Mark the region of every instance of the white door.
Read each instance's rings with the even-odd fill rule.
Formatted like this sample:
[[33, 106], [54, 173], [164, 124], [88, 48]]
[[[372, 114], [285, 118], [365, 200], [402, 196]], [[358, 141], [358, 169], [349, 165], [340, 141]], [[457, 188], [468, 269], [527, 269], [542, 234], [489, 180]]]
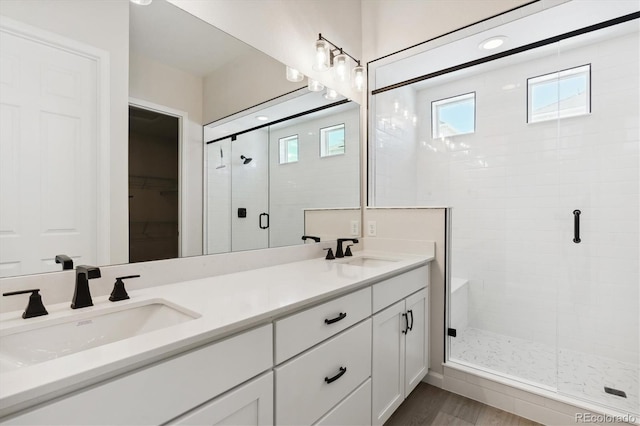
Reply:
[[98, 65], [94, 59], [10, 30], [3, 25], [0, 32], [0, 179], [0, 277], [57, 270], [54, 260], [56, 254], [68, 254], [77, 263], [93, 264], [97, 263], [97, 146], [99, 137], [97, 125], [98, 109]]
[[405, 310], [405, 301], [403, 300], [373, 316], [372, 393], [372, 425], [382, 425], [400, 405], [404, 399], [405, 343], [405, 336], [403, 332], [406, 328], [406, 323], [403, 314]]
[[273, 424], [273, 373], [270, 372], [224, 395], [217, 398], [179, 419], [173, 424], [182, 425], [243, 425], [264, 426]]
[[428, 348], [427, 325], [428, 287], [406, 298], [406, 310], [409, 320], [410, 330], [406, 333], [405, 356], [405, 399], [418, 384], [426, 374], [428, 369]]

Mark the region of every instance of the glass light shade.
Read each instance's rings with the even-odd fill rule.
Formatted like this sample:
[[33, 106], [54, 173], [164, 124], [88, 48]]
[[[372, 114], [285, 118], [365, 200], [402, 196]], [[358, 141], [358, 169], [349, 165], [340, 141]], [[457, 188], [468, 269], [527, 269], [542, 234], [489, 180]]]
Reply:
[[324, 93], [324, 98], [328, 100], [332, 100], [337, 99], [338, 95], [337, 91], [333, 89], [329, 88], [327, 88], [325, 94]]
[[149, 5], [151, 4], [153, 0], [129, 0], [132, 1], [130, 2], [135, 4], [144, 6]]
[[329, 58], [330, 54], [329, 45], [326, 41], [322, 40], [317, 40], [315, 44], [315, 56], [314, 63], [312, 68], [317, 71], [326, 71], [329, 67]]
[[356, 91], [361, 92], [364, 88], [364, 67], [360, 65], [357, 65], [352, 71], [352, 83], [353, 87]]
[[339, 81], [343, 82], [348, 80], [349, 76], [348, 62], [348, 58], [346, 54], [340, 53], [334, 57], [334, 71], [336, 76]]
[[308, 81], [308, 89], [313, 92], [319, 92], [323, 90], [324, 90], [324, 85], [319, 82], [316, 80], [309, 78]]
[[294, 68], [287, 66], [286, 69], [286, 77], [288, 81], [293, 82], [301, 82], [304, 78], [304, 76], [301, 72]]

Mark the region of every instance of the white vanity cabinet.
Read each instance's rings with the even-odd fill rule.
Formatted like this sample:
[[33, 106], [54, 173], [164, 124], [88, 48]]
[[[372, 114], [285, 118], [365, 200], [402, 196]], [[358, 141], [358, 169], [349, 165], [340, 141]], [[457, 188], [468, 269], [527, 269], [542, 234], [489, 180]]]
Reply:
[[[275, 357], [277, 365], [275, 369], [275, 420], [277, 425], [308, 425], [318, 422], [322, 424], [370, 424], [370, 385], [371, 365], [371, 309], [372, 303], [371, 286], [365, 288], [275, 321]], [[363, 414], [363, 403], [367, 411]]]
[[[21, 425], [45, 424], [50, 425], [88, 425], [99, 424], [120, 425], [143, 424], [163, 424], [179, 416], [271, 368], [273, 364], [272, 355], [273, 340], [272, 325], [269, 324], [202, 347], [91, 387], [4, 419], [2, 424]], [[227, 407], [226, 411], [232, 414], [233, 408]]]
[[428, 267], [422, 267], [374, 285], [373, 290], [374, 310], [380, 310], [373, 315], [372, 378], [372, 425], [381, 425], [385, 422], [426, 374], [428, 369]]
[[175, 425], [234, 425], [257, 426], [267, 426], [273, 424], [273, 373], [269, 372], [209, 402], [174, 421], [168, 424]]

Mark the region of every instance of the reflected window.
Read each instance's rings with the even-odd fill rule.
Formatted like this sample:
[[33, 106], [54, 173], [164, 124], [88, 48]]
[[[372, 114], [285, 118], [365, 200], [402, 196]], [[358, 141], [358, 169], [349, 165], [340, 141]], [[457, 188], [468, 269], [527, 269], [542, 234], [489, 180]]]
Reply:
[[325, 157], [343, 154], [345, 153], [345, 125], [342, 124], [320, 129], [321, 157]]
[[590, 113], [590, 65], [582, 66], [527, 79], [528, 93], [528, 123], [531, 123], [588, 114]]
[[459, 135], [475, 133], [475, 93], [469, 93], [432, 102], [432, 135], [433, 139]]
[[279, 163], [284, 164], [296, 162], [299, 160], [298, 135], [291, 136], [279, 139]]

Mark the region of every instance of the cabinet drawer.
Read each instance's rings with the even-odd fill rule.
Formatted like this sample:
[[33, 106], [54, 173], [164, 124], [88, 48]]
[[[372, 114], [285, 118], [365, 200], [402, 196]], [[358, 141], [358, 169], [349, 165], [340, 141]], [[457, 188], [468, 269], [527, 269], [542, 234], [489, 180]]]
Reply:
[[96, 386], [54, 402], [5, 420], [7, 424], [18, 425], [48, 424], [79, 425], [105, 424], [114, 425], [161, 424], [166, 422], [270, 368], [272, 364], [272, 326], [270, 324], [209, 345]]
[[333, 425], [350, 426], [371, 425], [371, 379], [369, 379], [328, 413], [319, 421], [314, 425], [318, 426], [335, 426]]
[[275, 363], [279, 364], [318, 343], [347, 328], [371, 315], [371, 289], [368, 287], [358, 291], [328, 302], [275, 322]]
[[428, 265], [410, 271], [389, 279], [380, 282], [373, 285], [373, 313], [377, 312], [428, 285], [429, 269]]
[[[326, 342], [275, 369], [276, 373], [276, 425], [308, 425], [316, 421], [368, 378], [371, 372], [371, 318], [362, 323], [338, 335]], [[341, 368], [346, 368], [343, 375], [328, 384], [326, 379], [332, 379], [339, 373]]]

